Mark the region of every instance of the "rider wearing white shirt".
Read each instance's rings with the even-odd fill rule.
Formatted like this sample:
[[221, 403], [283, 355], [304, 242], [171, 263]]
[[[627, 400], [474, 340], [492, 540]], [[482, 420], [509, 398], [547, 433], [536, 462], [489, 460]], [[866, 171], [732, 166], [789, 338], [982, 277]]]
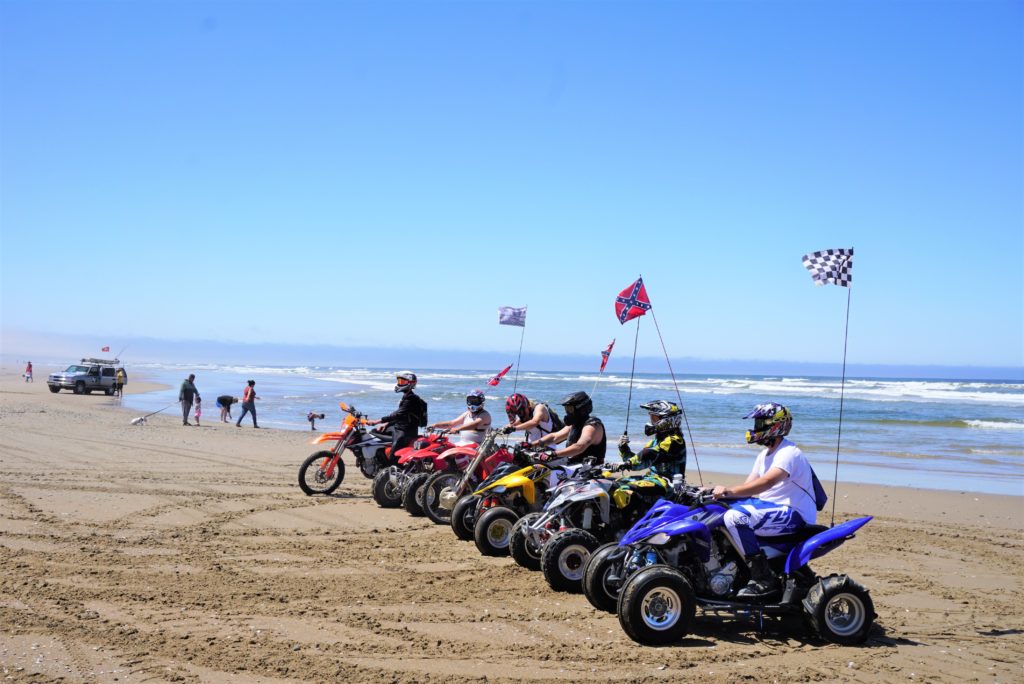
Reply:
[[451, 434], [457, 435], [455, 445], [480, 444], [486, 432], [490, 428], [492, 420], [491, 415], [484, 408], [485, 394], [480, 390], [474, 390], [466, 396], [467, 410], [454, 419], [447, 421], [441, 421], [434, 424], [432, 428], [448, 429]]
[[811, 466], [796, 445], [785, 437], [792, 427], [792, 416], [787, 408], [777, 403], [758, 404], [745, 418], [755, 418], [755, 429], [747, 432], [747, 442], [765, 445], [745, 482], [735, 487], [718, 486], [713, 489], [714, 498], [740, 499], [731, 503], [723, 518], [730, 539], [745, 558], [750, 569], [751, 581], [736, 596], [743, 598], [761, 598], [779, 589], [779, 582], [758, 542], [758, 537], [769, 537], [787, 534], [815, 521], [817, 512]]

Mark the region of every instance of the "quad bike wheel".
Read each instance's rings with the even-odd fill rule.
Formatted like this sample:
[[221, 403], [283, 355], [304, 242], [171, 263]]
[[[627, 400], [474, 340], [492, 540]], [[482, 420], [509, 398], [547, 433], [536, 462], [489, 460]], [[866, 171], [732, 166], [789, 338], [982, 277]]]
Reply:
[[372, 495], [377, 504], [383, 508], [395, 508], [400, 506], [402, 502], [401, 493], [395, 485], [391, 482], [390, 471], [386, 469], [377, 473], [373, 480], [372, 489]]
[[402, 505], [409, 514], [413, 516], [423, 516], [424, 512], [422, 504], [423, 500], [422, 493], [422, 488], [430, 475], [426, 473], [419, 473], [410, 479], [402, 493]]
[[677, 642], [691, 630], [696, 611], [696, 602], [694, 592], [690, 583], [683, 574], [673, 568], [663, 565], [654, 565], [640, 570], [630, 578], [622, 589], [617, 608], [620, 625], [630, 638], [640, 644], [654, 646]]
[[474, 538], [477, 548], [483, 555], [494, 556], [509, 555], [509, 544], [513, 527], [519, 518], [517, 512], [502, 506], [496, 506], [483, 512], [477, 520], [474, 529]]
[[450, 523], [452, 528], [456, 535], [460, 540], [467, 541], [474, 539], [474, 525], [475, 509], [478, 502], [478, 498], [471, 495], [464, 495], [455, 504], [452, 510]]
[[569, 529], [555, 535], [544, 546], [541, 559], [541, 568], [548, 584], [553, 590], [577, 593], [582, 592], [582, 581], [584, 568], [592, 552], [600, 546], [599, 540], [591, 533], [582, 529]]
[[535, 520], [540, 517], [541, 513], [530, 513], [518, 520], [513, 527], [509, 544], [509, 550], [510, 554], [517, 564], [529, 570], [536, 571], [540, 570], [541, 556], [542, 549], [537, 547], [527, 534], [525, 529]]
[[333, 455], [331, 451], [324, 450], [317, 452], [306, 458], [300, 467], [298, 478], [299, 487], [306, 495], [321, 494], [328, 495], [335, 491], [344, 479], [345, 470], [343, 461], [339, 458], [331, 477], [326, 477], [324, 472]]
[[421, 489], [422, 493], [422, 504], [425, 514], [436, 524], [451, 524], [451, 511], [440, 506], [441, 493], [444, 489], [457, 487], [462, 475], [456, 472], [439, 472], [431, 475]]
[[617, 606], [621, 582], [612, 584], [609, 580], [609, 575], [617, 575], [624, 572], [623, 562], [627, 553], [615, 542], [600, 546], [590, 557], [584, 567], [582, 583], [583, 591], [589, 602], [597, 609], [605, 612], [614, 613]]
[[803, 601], [806, 616], [817, 633], [827, 641], [844, 645], [862, 644], [866, 639], [876, 616], [874, 611], [873, 602], [867, 590], [861, 585], [845, 575], [831, 575], [821, 579], [812, 587]]

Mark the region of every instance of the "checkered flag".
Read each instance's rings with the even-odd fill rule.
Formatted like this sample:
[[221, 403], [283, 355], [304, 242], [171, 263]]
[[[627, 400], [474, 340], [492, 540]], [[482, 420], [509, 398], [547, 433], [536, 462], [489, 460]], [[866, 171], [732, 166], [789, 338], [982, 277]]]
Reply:
[[830, 283], [845, 287], [852, 286], [852, 262], [854, 251], [852, 247], [819, 251], [804, 255], [802, 259], [804, 265], [810, 273], [815, 285], [822, 286]]

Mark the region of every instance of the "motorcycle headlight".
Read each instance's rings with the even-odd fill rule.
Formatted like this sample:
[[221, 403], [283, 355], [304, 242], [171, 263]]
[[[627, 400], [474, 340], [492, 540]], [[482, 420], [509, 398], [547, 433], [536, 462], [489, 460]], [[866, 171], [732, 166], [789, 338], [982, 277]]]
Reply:
[[647, 543], [654, 546], [658, 546], [665, 545], [670, 540], [670, 536], [665, 533], [659, 533], [646, 540], [646, 544]]
[[496, 494], [501, 494], [505, 492], [506, 488], [505, 486], [495, 486], [491, 491]]

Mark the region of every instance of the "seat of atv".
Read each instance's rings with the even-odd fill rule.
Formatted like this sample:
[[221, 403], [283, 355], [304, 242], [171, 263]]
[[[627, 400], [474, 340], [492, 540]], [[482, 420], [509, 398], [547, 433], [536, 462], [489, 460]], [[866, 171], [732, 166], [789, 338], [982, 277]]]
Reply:
[[829, 529], [827, 526], [815, 524], [813, 525], [807, 525], [790, 534], [759, 537], [762, 541], [773, 545], [782, 544], [795, 544], [803, 541], [819, 533]]

